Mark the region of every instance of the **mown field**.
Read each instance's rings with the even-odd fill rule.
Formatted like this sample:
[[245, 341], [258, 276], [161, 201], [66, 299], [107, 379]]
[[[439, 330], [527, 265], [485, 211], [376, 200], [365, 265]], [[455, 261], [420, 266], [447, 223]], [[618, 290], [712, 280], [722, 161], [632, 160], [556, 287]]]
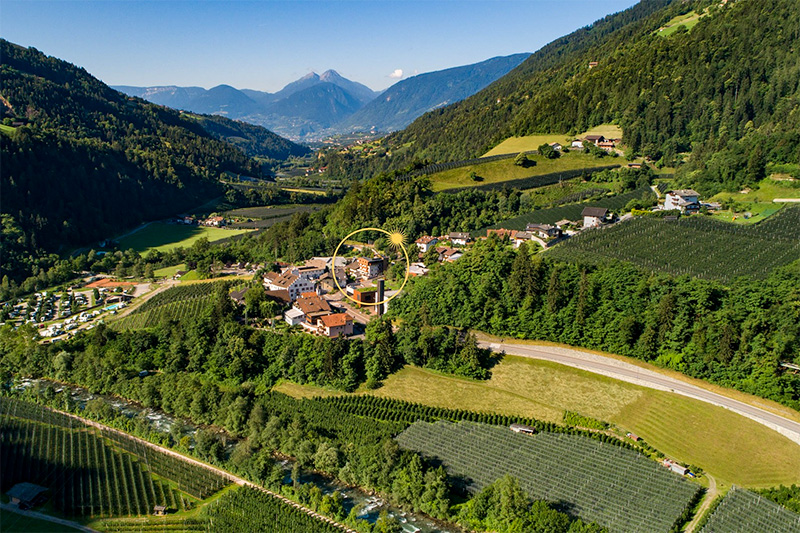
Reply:
[[568, 141], [572, 138], [583, 138], [587, 135], [591, 134], [602, 135], [609, 138], [622, 138], [622, 131], [619, 126], [611, 124], [603, 124], [570, 138], [562, 134], [542, 134], [519, 137], [511, 137], [505, 140], [484, 154], [483, 157], [504, 154], [536, 150], [541, 144], [557, 142], [565, 146], [569, 146]]
[[506, 474], [518, 477], [522, 488], [535, 499], [550, 501], [588, 522], [594, 521], [614, 532], [669, 531], [691, 504], [700, 486], [672, 473], [638, 452], [578, 435], [555, 434], [546, 432], [530, 435], [517, 434], [504, 427], [466, 422], [455, 423], [441, 421], [434, 423], [416, 422], [396, 438], [402, 448], [417, 451], [430, 458], [442, 461], [450, 475], [463, 478], [471, 491], [478, 491]]
[[[556, 159], [547, 159], [539, 155], [529, 157], [535, 161], [537, 165], [525, 168], [514, 164], [514, 159], [505, 159], [451, 169], [428, 175], [431, 182], [432, 190], [439, 191], [458, 188], [482, 186], [558, 172], [589, 168], [617, 163], [618, 161], [607, 158], [599, 159], [591, 155], [575, 152], [570, 152]], [[470, 178], [471, 171], [479, 177], [479, 181], [475, 181]]]
[[120, 250], [131, 249], [143, 254], [151, 250], [156, 250], [164, 252], [180, 247], [188, 247], [198, 240], [204, 237], [212, 242], [228, 238], [245, 233], [250, 230], [238, 229], [226, 229], [222, 228], [154, 222], [135, 232], [120, 239], [119, 246]]
[[649, 269], [677, 275], [686, 275], [729, 282], [739, 276], [748, 276], [757, 279], [765, 278], [774, 268], [788, 264], [800, 258], [800, 206], [786, 207], [762, 222], [752, 225], [735, 225], [702, 216], [683, 217], [676, 221], [644, 217], [640, 217], [609, 227], [585, 231], [548, 251], [552, 257], [563, 260], [594, 263], [606, 260], [628, 261]]
[[[565, 409], [610, 422], [624, 432], [635, 432], [660, 451], [683, 462], [699, 465], [714, 476], [720, 485], [736, 484], [757, 488], [800, 482], [800, 446], [762, 425], [727, 410], [681, 396], [642, 387], [555, 363], [507, 355], [492, 371], [492, 378], [486, 381], [476, 381], [409, 366], [387, 378], [382, 387], [373, 391], [360, 390], [355, 394], [366, 394], [453, 409], [462, 409], [534, 418], [561, 424]], [[277, 386], [277, 390], [296, 397], [330, 396], [342, 393], [285, 382]]]
[[78, 529], [63, 525], [18, 514], [2, 509], [0, 509], [0, 524], [3, 532], [10, 533], [75, 533]]

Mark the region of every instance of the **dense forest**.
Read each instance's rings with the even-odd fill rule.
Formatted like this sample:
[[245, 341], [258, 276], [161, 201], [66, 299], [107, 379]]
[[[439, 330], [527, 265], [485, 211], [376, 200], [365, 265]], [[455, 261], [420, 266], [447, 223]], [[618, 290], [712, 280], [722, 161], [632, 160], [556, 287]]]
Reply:
[[[509, 74], [467, 100], [427, 114], [383, 142], [391, 157], [363, 160], [340, 154], [330, 156], [330, 170], [359, 176], [423, 161], [439, 162], [477, 157], [506, 137], [549, 132], [576, 134], [601, 123], [616, 122], [621, 126], [631, 154], [642, 154], [669, 166], [686, 161], [679, 169], [680, 181], [706, 194], [752, 185], [764, 177], [766, 162], [797, 163], [800, 159], [800, 120], [795, 110], [800, 100], [797, 42], [800, 38], [800, 5], [796, 0], [738, 1], [719, 6], [717, 2], [698, 0], [690, 2], [647, 1], [601, 20], [545, 46]], [[690, 31], [680, 30], [664, 38], [657, 30], [676, 15], [706, 9], [707, 13]], [[599, 64], [589, 69], [592, 60]]]
[[[260, 165], [235, 146], [214, 138], [222, 132], [209, 133], [199, 122], [168, 109], [114, 91], [81, 68], [0, 39], [1, 73], [3, 80], [2, 110], [7, 128], [0, 136], [3, 163], [2, 178], [3, 191], [0, 275], [18, 282], [54, 264], [54, 259], [45, 255], [106, 238], [141, 222], [175, 214], [198, 205], [225, 192], [218, 180], [223, 172], [254, 176], [260, 175]], [[260, 151], [266, 149], [268, 141], [281, 151], [303, 151], [302, 147], [281, 143], [265, 133], [252, 138]]]
[[248, 156], [273, 161], [281, 161], [293, 157], [303, 157], [312, 151], [307, 147], [288, 140], [260, 126], [255, 125], [214, 115], [206, 115], [188, 114], [188, 117], [195, 119], [211, 134], [216, 138], [227, 142], [238, 147]]
[[776, 270], [761, 282], [742, 277], [725, 286], [715, 281], [656, 274], [625, 263], [613, 262], [597, 265], [559, 262], [532, 253], [525, 245], [516, 250], [494, 237], [476, 243], [460, 261], [444, 265], [415, 283], [394, 305], [390, 314], [412, 322], [474, 328], [501, 336], [547, 340], [635, 357], [682, 373], [777, 401], [800, 410], [800, 377], [780, 368], [781, 361], [800, 363], [800, 292], [800, 261]]

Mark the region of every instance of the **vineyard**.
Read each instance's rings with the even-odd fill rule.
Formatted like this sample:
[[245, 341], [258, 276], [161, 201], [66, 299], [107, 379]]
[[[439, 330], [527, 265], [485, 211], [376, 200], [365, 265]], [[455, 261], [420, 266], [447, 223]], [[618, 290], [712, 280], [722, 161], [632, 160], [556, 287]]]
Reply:
[[540, 174], [522, 178], [504, 180], [502, 181], [456, 188], [446, 188], [447, 193], [456, 193], [461, 191], [473, 189], [484, 190], [488, 190], [510, 188], [525, 189], [536, 188], [554, 184], [579, 177], [586, 178], [596, 172], [618, 168], [620, 165], [611, 165], [579, 168], [575, 169], [558, 171], [544, 174]]
[[584, 232], [547, 252], [554, 258], [569, 261], [589, 261], [618, 260], [629, 261], [643, 267], [676, 275], [686, 275], [729, 282], [740, 275], [763, 280], [773, 269], [800, 259], [800, 207], [787, 207], [764, 221], [753, 225], [736, 225], [701, 216], [683, 217], [676, 221], [642, 217], [603, 229]]
[[127, 316], [112, 323], [115, 328], [121, 330], [128, 330], [152, 327], [166, 320], [191, 318], [199, 316], [208, 308], [218, 287], [228, 287], [228, 282], [216, 282], [212, 283], [199, 283], [175, 286], [155, 295], [133, 311]]
[[134, 439], [116, 432], [87, 425], [76, 419], [24, 401], [2, 398], [0, 402], [0, 468], [3, 473], [0, 483], [3, 493], [18, 482], [32, 482], [49, 488], [54, 506], [66, 515], [75, 516], [151, 515], [154, 505], [163, 505], [178, 512], [194, 507], [198, 499], [203, 499], [230, 484], [227, 480], [207, 470], [145, 446]]
[[477, 491], [509, 473], [519, 479], [521, 485], [533, 498], [553, 502], [586, 521], [595, 521], [613, 531], [627, 532], [650, 531], [668, 531], [683, 518], [686, 510], [692, 506], [700, 488], [665, 469], [637, 452], [580, 436], [545, 432], [532, 436], [515, 433], [506, 428], [465, 422], [453, 423], [440, 421], [436, 423], [416, 422], [396, 438], [400, 446], [442, 461], [451, 475], [465, 478], [469, 490]]
[[623, 208], [633, 199], [640, 199], [644, 194], [652, 194], [650, 187], [643, 187], [630, 192], [584, 203], [578, 203], [543, 209], [539, 209], [473, 232], [476, 235], [485, 235], [487, 229], [493, 229], [502, 228], [516, 230], [524, 230], [528, 223], [534, 223], [553, 224], [564, 219], [572, 221], [582, 220], [581, 213], [585, 207], [604, 207], [612, 211], [617, 211]]
[[800, 533], [800, 516], [752, 492], [734, 487], [724, 498], [711, 515], [700, 533]]

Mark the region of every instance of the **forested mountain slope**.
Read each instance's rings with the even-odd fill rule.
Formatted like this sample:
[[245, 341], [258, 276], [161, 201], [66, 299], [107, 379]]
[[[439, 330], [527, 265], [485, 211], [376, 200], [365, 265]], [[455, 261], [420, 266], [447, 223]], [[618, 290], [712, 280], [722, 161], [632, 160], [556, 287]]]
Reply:
[[7, 128], [0, 137], [2, 149], [2, 274], [16, 280], [33, 272], [44, 252], [55, 252], [103, 238], [148, 219], [166, 216], [196, 205], [222, 193], [217, 179], [224, 170], [254, 176], [258, 171], [257, 165], [236, 147], [216, 139], [197, 122], [168, 109], [126, 96], [110, 88], [80, 68], [32, 49], [23, 48], [3, 40], [0, 44], [3, 106], [4, 116], [18, 122], [15, 130]]
[[[429, 113], [385, 141], [392, 157], [370, 163], [370, 171], [402, 167], [416, 160], [445, 161], [475, 157], [509, 136], [549, 132], [576, 133], [605, 122], [617, 122], [623, 127], [624, 139], [632, 151], [671, 164], [682, 159], [681, 153], [692, 152], [680, 173], [683, 181], [695, 185], [704, 193], [740, 187], [762, 178], [766, 161], [796, 163], [800, 157], [800, 50], [800, 0], [736, 0], [723, 5], [707, 0], [680, 2], [657, 0], [644, 2], [559, 39], [536, 52], [518, 68], [474, 96], [452, 106]], [[692, 29], [661, 35], [658, 29], [675, 16], [692, 10], [706, 13]]]

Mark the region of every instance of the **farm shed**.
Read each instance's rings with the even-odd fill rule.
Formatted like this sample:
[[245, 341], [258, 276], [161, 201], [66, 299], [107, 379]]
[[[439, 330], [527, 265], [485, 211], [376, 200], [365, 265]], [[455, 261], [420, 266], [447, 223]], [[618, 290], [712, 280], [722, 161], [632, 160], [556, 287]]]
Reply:
[[44, 487], [26, 482], [15, 484], [6, 494], [11, 500], [11, 504], [16, 504], [23, 508], [29, 508], [41, 503], [46, 499], [44, 494], [48, 489]]

